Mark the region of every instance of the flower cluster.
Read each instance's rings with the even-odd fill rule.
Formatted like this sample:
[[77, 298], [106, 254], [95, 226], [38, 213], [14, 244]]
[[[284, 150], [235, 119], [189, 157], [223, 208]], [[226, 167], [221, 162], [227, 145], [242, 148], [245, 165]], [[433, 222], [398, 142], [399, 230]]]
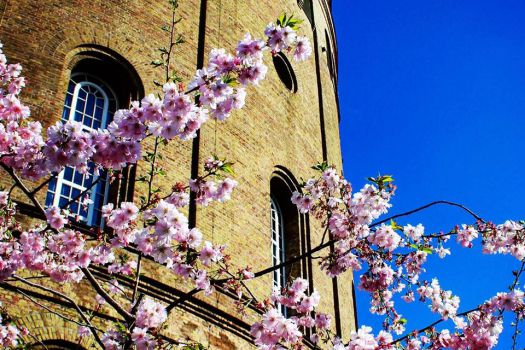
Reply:
[[[328, 314], [318, 313], [313, 317], [312, 313], [318, 305], [320, 300], [319, 294], [315, 291], [307, 296], [308, 283], [305, 279], [298, 278], [293, 281], [289, 287], [279, 291], [274, 291], [260, 322], [254, 323], [251, 329], [251, 333], [259, 349], [276, 349], [281, 348], [285, 344], [291, 347], [297, 346], [302, 342], [304, 331], [308, 329], [312, 330], [315, 325], [315, 331], [309, 339], [315, 343], [317, 343], [324, 332], [330, 329], [331, 318]], [[294, 314], [292, 317], [285, 317], [281, 311], [285, 309]]]
[[489, 254], [510, 254], [520, 261], [525, 258], [525, 236], [524, 227], [522, 224], [509, 220], [508, 220], [502, 224], [496, 225], [479, 223], [479, 229], [482, 233], [483, 239], [483, 252]]
[[451, 291], [446, 291], [442, 290], [437, 279], [433, 279], [430, 284], [426, 283], [419, 287], [417, 291], [420, 296], [420, 300], [424, 301], [428, 298], [431, 302], [430, 308], [433, 312], [437, 312], [441, 315], [442, 319], [446, 319], [450, 318], [455, 319], [459, 305], [460, 301], [458, 297], [453, 295]]
[[1, 162], [15, 170], [20, 171], [22, 175], [28, 178], [37, 178], [46, 174], [45, 159], [40, 151], [41, 147], [45, 144], [41, 135], [42, 127], [39, 122], [29, 121], [30, 111], [28, 107], [21, 103], [19, 99], [19, 95], [25, 85], [25, 80], [21, 75], [22, 67], [18, 64], [8, 64], [7, 59], [2, 50], [2, 46], [0, 43], [0, 150]]
[[12, 323], [6, 323], [4, 324], [2, 316], [0, 316], [0, 343], [4, 348], [17, 347], [19, 344], [21, 335], [27, 335], [29, 331], [25, 328], [21, 329], [21, 330]]

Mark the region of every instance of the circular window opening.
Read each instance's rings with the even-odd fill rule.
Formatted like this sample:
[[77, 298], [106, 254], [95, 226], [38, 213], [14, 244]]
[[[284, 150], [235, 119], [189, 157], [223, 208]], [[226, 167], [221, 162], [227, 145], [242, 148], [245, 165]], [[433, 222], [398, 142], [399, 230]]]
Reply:
[[291, 65], [289, 61], [284, 54], [281, 52], [273, 56], [273, 60], [274, 66], [280, 79], [287, 89], [295, 93], [297, 92], [297, 80], [295, 74]]

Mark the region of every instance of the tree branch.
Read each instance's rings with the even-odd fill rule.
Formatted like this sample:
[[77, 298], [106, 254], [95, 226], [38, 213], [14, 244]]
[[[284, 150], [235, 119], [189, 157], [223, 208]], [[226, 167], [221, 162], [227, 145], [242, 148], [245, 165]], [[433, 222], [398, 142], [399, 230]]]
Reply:
[[82, 272], [86, 275], [86, 277], [95, 289], [99, 295], [101, 295], [120, 315], [124, 317], [126, 321], [131, 321], [135, 318], [131, 314], [121, 307], [119, 303], [112, 298], [100, 285], [95, 278], [87, 268], [81, 268]]
[[435, 201], [409, 211], [391, 216], [387, 218], [369, 225], [371, 228], [379, 225], [383, 223], [388, 222], [393, 219], [400, 217], [407, 216], [423, 210], [436, 205], [444, 204], [453, 206], [458, 207], [462, 209], [468, 213], [476, 219], [484, 223], [486, 222], [482, 218], [466, 207], [460, 204], [451, 201], [439, 200], [440, 201]]
[[24, 278], [20, 277], [16, 275], [11, 276], [16, 280], [26, 284], [32, 287], [40, 289], [58, 296], [62, 298], [71, 303], [74, 308], [84, 321], [86, 324], [85, 326], [89, 327], [96, 341], [103, 347], [103, 344], [96, 331], [103, 331], [95, 327], [79, 306], [73, 299], [62, 293], [47, 287], [42, 286], [42, 285], [31, 282]]
[[45, 214], [44, 208], [42, 206], [36, 199], [29, 189], [25, 186], [21, 179], [16, 174], [13, 169], [3, 163], [0, 163], [0, 164], [4, 170], [8, 173], [15, 182], [16, 184], [28, 198], [38, 209], [43, 214]]

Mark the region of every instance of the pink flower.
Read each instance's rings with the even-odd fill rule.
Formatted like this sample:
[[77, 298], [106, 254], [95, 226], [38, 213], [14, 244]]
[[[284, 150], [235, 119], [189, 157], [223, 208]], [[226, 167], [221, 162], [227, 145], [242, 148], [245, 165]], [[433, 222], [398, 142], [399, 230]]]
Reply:
[[81, 326], [79, 326], [77, 332], [78, 336], [82, 338], [85, 337], [91, 336], [91, 329], [90, 331], [89, 327]]
[[[297, 37], [296, 47], [293, 55], [294, 59], [298, 62], [306, 60], [311, 55], [312, 51], [310, 44], [307, 38], [305, 37]], [[330, 59], [332, 58], [327, 58]]]
[[167, 313], [165, 307], [149, 298], [145, 298], [138, 307], [136, 317], [136, 326], [140, 328], [158, 328], [161, 324], [165, 322], [167, 318]]
[[457, 241], [464, 247], [472, 247], [472, 241], [478, 237], [478, 232], [474, 227], [465, 225], [464, 226], [463, 224], [461, 228], [457, 230]]
[[331, 320], [331, 316], [327, 314], [319, 313], [315, 315], [315, 326], [320, 329], [329, 329], [330, 327]]
[[52, 206], [45, 210], [46, 219], [50, 226], [55, 229], [58, 230], [62, 229], [67, 221], [67, 219], [62, 216], [59, 208], [55, 206]]

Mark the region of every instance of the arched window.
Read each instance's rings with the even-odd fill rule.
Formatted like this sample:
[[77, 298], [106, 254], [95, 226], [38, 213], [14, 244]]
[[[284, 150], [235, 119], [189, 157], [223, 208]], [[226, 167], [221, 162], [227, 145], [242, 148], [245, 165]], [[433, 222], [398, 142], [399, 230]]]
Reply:
[[326, 51], [327, 59], [327, 63], [330, 75], [333, 82], [335, 83], [336, 75], [335, 67], [336, 67], [332, 50], [332, 48], [329, 35], [327, 30], [325, 30]]
[[[77, 199], [68, 208], [71, 216], [89, 226], [100, 226], [102, 222], [101, 207], [107, 203], [109, 186], [106, 172], [96, 175], [93, 163], [87, 165], [89, 169], [84, 175], [73, 167], [67, 167], [50, 183], [46, 199], [46, 206], [57, 206], [63, 208], [72, 200]], [[100, 129], [105, 129], [111, 120], [117, 107], [117, 101], [115, 93], [101, 80], [86, 73], [73, 73], [69, 82], [62, 115], [62, 121], [66, 122], [70, 120], [81, 122], [85, 131]], [[92, 203], [87, 206], [82, 205], [82, 198], [78, 198], [87, 189], [91, 189], [87, 194]]]
[[311, 25], [313, 25], [313, 20], [312, 5], [312, 1], [310, 0], [298, 0], [297, 2], [299, 7], [303, 10]]
[[[291, 201], [292, 193], [298, 188], [297, 183], [291, 174], [282, 167], [278, 167], [270, 182], [271, 245], [272, 265], [276, 266], [307, 250], [309, 245], [309, 233], [308, 216], [299, 212], [297, 208]], [[310, 269], [309, 262], [302, 260], [273, 271], [273, 287], [281, 288], [288, 282], [298, 277], [308, 279]]]
[[[110, 123], [116, 110], [120, 108], [127, 108], [131, 100], [139, 98], [143, 93], [140, 80], [134, 70], [99, 50], [95, 51], [84, 51], [76, 57], [77, 61], [72, 69], [65, 98], [61, 120], [65, 122], [70, 121], [76, 121], [82, 124], [84, 130], [90, 130], [105, 129]], [[94, 227], [99, 227], [103, 225], [101, 207], [109, 202], [116, 203], [131, 199], [133, 187], [132, 180], [135, 168], [122, 170], [123, 181], [117, 181], [110, 185], [108, 179], [108, 173], [96, 171], [94, 164], [90, 162], [87, 173], [83, 174], [73, 167], [67, 167], [49, 183], [46, 199], [46, 206], [57, 206], [63, 208], [70, 202], [68, 209], [71, 217], [83, 224]], [[90, 204], [82, 205], [84, 197], [78, 198], [85, 191]]]

